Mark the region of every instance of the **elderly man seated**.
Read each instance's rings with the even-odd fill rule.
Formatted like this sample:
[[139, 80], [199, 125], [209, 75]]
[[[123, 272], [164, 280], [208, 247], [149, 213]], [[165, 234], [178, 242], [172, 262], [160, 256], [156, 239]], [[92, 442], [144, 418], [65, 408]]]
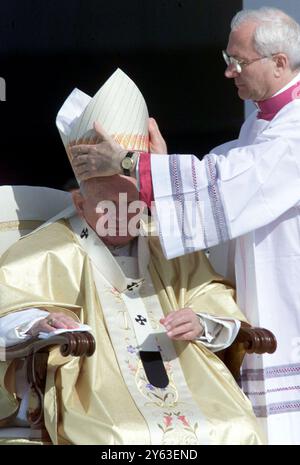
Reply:
[[[14, 244], [1, 258], [0, 285], [0, 335], [8, 345], [15, 344], [42, 332], [76, 328], [79, 322], [89, 325], [96, 339], [96, 352], [91, 358], [62, 360], [54, 351], [49, 357], [44, 411], [46, 427], [53, 443], [58, 444], [261, 444], [263, 440], [249, 401], [240, 390], [229, 371], [214, 352], [230, 345], [236, 336], [242, 316], [234, 301], [233, 292], [212, 269], [203, 253], [195, 253], [169, 261], [165, 259], [150, 223], [140, 221], [138, 197], [135, 181], [130, 177], [116, 175], [108, 178], [94, 178], [82, 183], [80, 191], [72, 192], [76, 211], [35, 231]], [[13, 381], [14, 372], [2, 361], [0, 405], [4, 406], [1, 425], [10, 424], [24, 407], [26, 388], [22, 394]]]

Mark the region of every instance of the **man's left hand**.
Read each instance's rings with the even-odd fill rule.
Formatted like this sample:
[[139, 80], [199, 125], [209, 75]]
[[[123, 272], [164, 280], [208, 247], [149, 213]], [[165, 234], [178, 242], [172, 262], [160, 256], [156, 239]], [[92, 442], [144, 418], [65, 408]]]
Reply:
[[166, 317], [161, 319], [160, 323], [164, 325], [166, 329], [168, 335], [171, 339], [178, 340], [193, 340], [199, 337], [204, 333], [204, 329], [200, 322], [199, 318], [195, 312], [190, 308], [185, 308], [169, 313]]

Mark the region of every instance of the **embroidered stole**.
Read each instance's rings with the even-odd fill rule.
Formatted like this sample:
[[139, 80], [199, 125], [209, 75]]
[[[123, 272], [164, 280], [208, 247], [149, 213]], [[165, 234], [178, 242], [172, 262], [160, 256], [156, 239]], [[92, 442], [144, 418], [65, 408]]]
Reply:
[[[98, 297], [102, 308], [109, 333], [123, 378], [138, 409], [144, 418], [149, 430], [151, 444], [209, 444], [208, 425], [205, 417], [193, 399], [186, 382], [173, 344], [159, 323], [160, 318], [164, 317], [160, 302], [155, 290], [148, 269], [149, 251], [146, 237], [139, 236], [138, 253], [140, 280], [133, 280], [127, 278], [108, 249], [91, 228], [80, 218], [76, 215], [68, 219], [78, 241], [90, 258]], [[160, 388], [152, 385], [147, 378], [139, 352], [160, 352], [169, 381], [165, 388]], [[133, 258], [124, 257], [125, 261]]]

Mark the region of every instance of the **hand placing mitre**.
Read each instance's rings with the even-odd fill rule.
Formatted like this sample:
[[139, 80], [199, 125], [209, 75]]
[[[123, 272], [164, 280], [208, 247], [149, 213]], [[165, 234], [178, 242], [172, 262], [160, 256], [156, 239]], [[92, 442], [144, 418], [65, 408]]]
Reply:
[[[69, 144], [69, 150], [72, 161], [72, 165], [76, 176], [79, 181], [84, 181], [90, 178], [102, 176], [111, 176], [115, 174], [123, 174], [123, 170], [121, 167], [121, 162], [128, 151], [124, 149], [108, 135], [102, 127], [99, 122], [94, 122], [94, 134], [86, 140], [80, 139], [76, 145]], [[154, 118], [149, 118], [149, 138], [150, 152], [158, 154], [167, 154], [167, 147]], [[130, 174], [135, 177], [135, 166], [140, 152], [135, 152], [132, 158], [133, 162], [133, 166]]]
[[107, 134], [99, 123], [95, 121], [94, 126], [96, 144], [82, 144], [71, 146], [69, 149], [71, 156], [73, 169], [77, 178], [82, 181], [95, 177], [104, 176], [111, 176], [115, 174], [122, 174], [121, 162], [129, 150], [125, 150]]
[[155, 119], [153, 118], [149, 118], [149, 123], [148, 127], [149, 133], [149, 142], [150, 152], [154, 154], [167, 154], [167, 147], [166, 143], [161, 134], [158, 126]]
[[199, 337], [203, 334], [204, 330], [203, 326], [201, 325], [200, 320], [196, 313], [190, 308], [184, 308], [173, 312], [169, 313], [166, 317], [161, 319], [159, 323], [163, 324], [167, 332], [167, 334], [171, 339], [178, 340], [193, 340]]
[[73, 318], [68, 316], [63, 313], [53, 313], [55, 312], [49, 314], [46, 318], [41, 319], [34, 324], [27, 332], [28, 335], [35, 336], [42, 332], [51, 332], [57, 329], [73, 329], [78, 328], [79, 324]]

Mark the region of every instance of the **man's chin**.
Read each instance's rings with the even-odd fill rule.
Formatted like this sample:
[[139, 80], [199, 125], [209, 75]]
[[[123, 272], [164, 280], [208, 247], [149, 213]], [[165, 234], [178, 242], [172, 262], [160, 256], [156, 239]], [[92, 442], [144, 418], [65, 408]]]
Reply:
[[244, 86], [240, 86], [239, 88], [238, 86], [238, 95], [240, 99], [244, 100], [248, 100], [250, 99], [250, 95], [246, 88]]

